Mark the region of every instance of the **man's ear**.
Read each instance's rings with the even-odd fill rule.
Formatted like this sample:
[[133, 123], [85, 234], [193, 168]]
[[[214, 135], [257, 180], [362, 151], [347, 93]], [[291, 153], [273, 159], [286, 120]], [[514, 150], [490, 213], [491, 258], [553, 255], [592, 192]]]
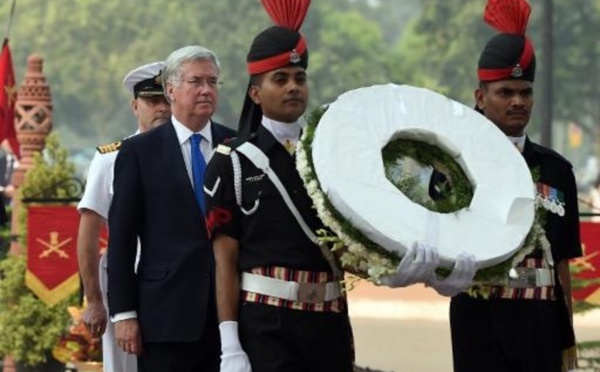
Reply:
[[166, 85], [166, 97], [167, 97], [169, 102], [173, 102], [174, 101], [174, 97], [173, 93], [174, 85], [171, 83], [167, 82]]
[[483, 88], [479, 87], [474, 91], [474, 97], [476, 104], [476, 105], [479, 109], [483, 111], [484, 109], [484, 93]]
[[260, 92], [260, 88], [255, 85], [250, 85], [249, 89], [248, 90], [248, 94], [250, 98], [256, 105], [260, 105], [262, 101], [261, 98]]

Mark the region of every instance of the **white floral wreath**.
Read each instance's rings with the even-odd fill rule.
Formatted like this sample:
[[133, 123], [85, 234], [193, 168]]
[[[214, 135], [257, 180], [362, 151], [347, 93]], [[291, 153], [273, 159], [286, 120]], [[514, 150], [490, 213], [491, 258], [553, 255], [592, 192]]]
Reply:
[[[391, 111], [393, 117], [397, 118], [400, 111], [406, 111], [407, 100], [398, 102], [407, 97], [425, 99], [422, 105], [430, 109], [429, 113], [439, 112], [440, 107], [434, 110], [441, 100], [445, 100], [457, 115], [464, 115], [473, 110], [464, 107], [464, 112], [458, 112], [461, 105], [436, 93], [419, 88], [389, 84], [382, 86], [376, 86], [354, 90], [339, 97], [327, 110], [323, 109], [317, 110], [309, 119], [297, 150], [297, 167], [320, 218], [330, 231], [319, 231], [320, 240], [328, 243], [333, 251], [337, 253], [343, 267], [359, 276], [375, 282], [383, 275], [393, 273], [403, 253], [406, 249], [406, 244], [397, 244], [401, 249], [390, 249], [379, 243], [386, 240], [367, 238], [363, 228], [357, 228], [355, 216], [341, 213], [332, 203], [329, 196], [323, 190], [321, 179], [317, 174], [314, 160], [321, 163], [326, 160], [322, 157], [332, 152], [314, 151], [316, 132], [324, 138], [318, 138], [318, 145], [323, 150], [323, 141], [329, 146], [337, 146], [324, 133], [331, 133], [341, 128], [328, 127], [326, 132], [321, 128], [344, 121], [342, 130], [352, 124], [349, 118], [353, 117], [361, 126], [372, 125], [382, 119], [382, 115], [373, 115], [373, 112]], [[529, 181], [531, 188], [531, 220], [529, 224], [519, 228], [526, 231], [515, 246], [493, 260], [481, 263], [476, 279], [477, 283], [506, 283], [508, 271], [517, 264], [536, 247], [548, 249], [549, 245], [539, 221], [539, 214], [533, 212], [535, 199], [533, 188], [533, 182]], [[510, 144], [492, 124], [483, 119], [491, 127], [503, 141], [499, 148], [502, 154], [498, 159], [503, 159], [507, 148], [514, 152], [506, 156], [512, 160], [522, 161], [520, 155], [510, 148]], [[422, 132], [417, 129], [413, 131], [412, 139], [430, 141], [430, 137], [417, 135]], [[357, 112], [366, 112], [375, 118], [366, 123], [365, 116]], [[352, 156], [335, 158], [344, 162], [353, 162]], [[444, 169], [448, 162], [442, 159], [435, 159]], [[522, 217], [527, 208], [520, 208], [521, 221], [527, 221], [527, 217]], [[401, 106], [400, 110], [385, 100], [396, 100], [396, 106]], [[453, 151], [451, 145], [446, 145], [443, 152]], [[452, 260], [446, 259], [446, 268], [451, 267]], [[521, 173], [514, 177], [528, 180]], [[523, 167], [518, 169], [529, 171], [523, 161]], [[486, 132], [477, 136], [490, 135]], [[316, 153], [319, 159], [312, 159]], [[500, 160], [501, 165], [508, 162]], [[441, 273], [449, 271], [442, 268]], [[415, 101], [409, 103], [415, 106]], [[319, 130], [316, 125], [322, 125]], [[373, 237], [373, 231], [368, 232]], [[366, 137], [371, 134], [363, 133]]]

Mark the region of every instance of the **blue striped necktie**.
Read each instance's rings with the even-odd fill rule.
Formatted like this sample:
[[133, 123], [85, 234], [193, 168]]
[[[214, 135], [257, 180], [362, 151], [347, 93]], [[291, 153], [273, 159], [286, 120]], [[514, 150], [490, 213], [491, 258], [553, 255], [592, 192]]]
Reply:
[[204, 195], [203, 191], [204, 175], [206, 164], [205, 160], [200, 150], [200, 144], [202, 137], [199, 133], [194, 133], [191, 137], [191, 148], [192, 170], [194, 185], [194, 190], [197, 201], [203, 213], [205, 210]]

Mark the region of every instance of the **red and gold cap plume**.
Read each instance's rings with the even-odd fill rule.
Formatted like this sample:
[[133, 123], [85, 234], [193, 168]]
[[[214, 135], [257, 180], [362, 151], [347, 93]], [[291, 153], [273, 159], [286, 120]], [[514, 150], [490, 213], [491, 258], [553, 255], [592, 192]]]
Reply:
[[310, 4], [310, 0], [261, 0], [263, 6], [271, 18], [275, 25], [289, 28], [295, 31], [298, 31], [302, 25], [308, 10]]
[[247, 60], [248, 73], [255, 75], [290, 65], [302, 65], [306, 68], [308, 55], [306, 39], [298, 32], [305, 19], [311, 0], [260, 0], [263, 6], [275, 25], [259, 34], [253, 41]]
[[[513, 78], [529, 80], [533, 81], [533, 75], [535, 64], [535, 56], [533, 44], [525, 34], [531, 12], [531, 6], [524, 0], [488, 0], [484, 13], [484, 21], [501, 33], [489, 41], [480, 59], [478, 73], [480, 81], [492, 81]], [[531, 68], [529, 75], [524, 72]]]

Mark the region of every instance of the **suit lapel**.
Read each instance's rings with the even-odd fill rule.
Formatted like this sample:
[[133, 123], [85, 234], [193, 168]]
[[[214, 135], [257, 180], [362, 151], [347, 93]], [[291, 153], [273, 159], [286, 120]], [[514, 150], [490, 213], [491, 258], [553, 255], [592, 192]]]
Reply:
[[522, 154], [529, 168], [532, 169], [536, 166], [537, 166], [539, 162], [538, 161], [536, 152], [534, 147], [528, 137], [526, 137]]
[[228, 136], [226, 132], [216, 123], [212, 121], [211, 122], [212, 144], [213, 148], [215, 148], [226, 140]]
[[184, 198], [184, 204], [190, 206], [188, 209], [193, 213], [195, 219], [203, 223], [204, 219], [195, 197], [194, 191], [186, 169], [182, 154], [180, 145], [175, 130], [171, 121], [170, 121], [161, 126], [164, 146], [162, 146], [164, 165], [168, 172], [173, 178], [177, 190], [181, 190], [177, 194]]

